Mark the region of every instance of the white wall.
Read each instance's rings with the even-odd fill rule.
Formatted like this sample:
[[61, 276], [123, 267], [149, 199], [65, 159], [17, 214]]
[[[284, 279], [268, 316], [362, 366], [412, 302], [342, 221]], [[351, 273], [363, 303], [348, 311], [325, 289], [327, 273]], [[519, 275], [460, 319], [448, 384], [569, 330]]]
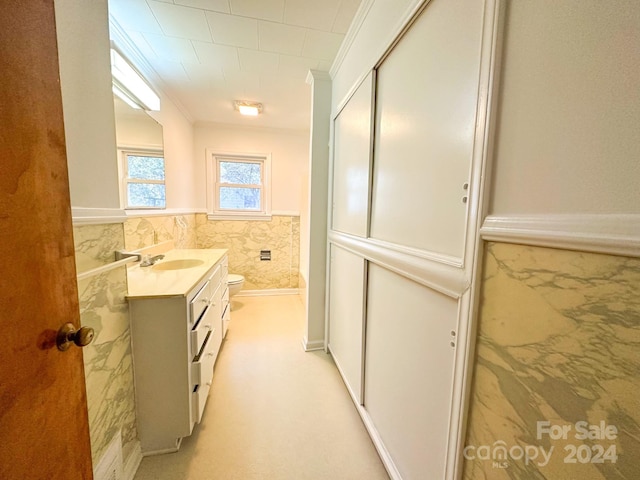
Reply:
[[72, 207], [119, 209], [119, 198], [113, 101], [111, 89], [107, 0], [55, 0], [55, 7], [58, 42], [61, 84], [71, 199]]
[[640, 213], [640, 94], [640, 7], [637, 0], [606, 2], [598, 0], [538, 0], [508, 2], [495, 162], [491, 214], [599, 213]]
[[194, 129], [192, 124], [170, 98], [160, 92], [161, 100], [161, 112], [149, 112], [163, 127], [164, 143], [167, 209], [195, 209], [202, 205], [198, 204], [197, 190], [193, 187], [198, 185], [198, 179], [196, 166], [199, 160], [194, 150]]
[[195, 126], [194, 135], [195, 182], [192, 187], [197, 199], [197, 206], [202, 209], [206, 208], [206, 181], [205, 152], [208, 147], [223, 152], [252, 153], [272, 153], [272, 213], [285, 212], [301, 212], [301, 200], [302, 182], [308, 178], [309, 134], [306, 130], [293, 130], [241, 127], [219, 124], [203, 124]]

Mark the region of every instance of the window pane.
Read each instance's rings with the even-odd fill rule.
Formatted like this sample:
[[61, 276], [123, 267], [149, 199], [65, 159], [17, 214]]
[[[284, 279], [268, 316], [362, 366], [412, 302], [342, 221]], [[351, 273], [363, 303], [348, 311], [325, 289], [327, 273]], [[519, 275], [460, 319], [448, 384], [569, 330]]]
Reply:
[[220, 169], [220, 183], [247, 184], [252, 184], [257, 185], [261, 184], [261, 163], [220, 161], [219, 163]]
[[165, 180], [164, 158], [156, 156], [127, 155], [128, 169], [128, 177], [135, 179], [158, 180]]
[[220, 187], [220, 208], [223, 209], [248, 210], [261, 210], [260, 199], [260, 189], [258, 188], [230, 187]]
[[165, 198], [165, 184], [128, 183], [127, 189], [128, 207], [146, 207], [165, 208], [166, 203]]

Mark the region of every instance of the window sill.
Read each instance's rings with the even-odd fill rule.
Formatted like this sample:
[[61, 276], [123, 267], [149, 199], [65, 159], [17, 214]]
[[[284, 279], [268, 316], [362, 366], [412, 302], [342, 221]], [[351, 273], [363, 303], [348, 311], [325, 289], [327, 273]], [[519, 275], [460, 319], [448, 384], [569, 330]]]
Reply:
[[258, 213], [254, 214], [234, 213], [208, 213], [206, 217], [210, 220], [240, 220], [263, 221], [271, 221], [272, 217], [272, 214], [262, 214]]

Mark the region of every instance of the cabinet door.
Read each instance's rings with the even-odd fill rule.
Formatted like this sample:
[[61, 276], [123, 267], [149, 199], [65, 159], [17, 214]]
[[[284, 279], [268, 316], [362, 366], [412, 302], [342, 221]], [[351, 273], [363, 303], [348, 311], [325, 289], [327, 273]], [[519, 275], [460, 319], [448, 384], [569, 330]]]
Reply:
[[365, 386], [364, 405], [402, 477], [408, 479], [440, 479], [444, 477], [452, 391], [454, 352], [450, 345], [450, 332], [455, 329], [458, 305], [457, 301], [379, 266], [370, 263], [368, 273]]

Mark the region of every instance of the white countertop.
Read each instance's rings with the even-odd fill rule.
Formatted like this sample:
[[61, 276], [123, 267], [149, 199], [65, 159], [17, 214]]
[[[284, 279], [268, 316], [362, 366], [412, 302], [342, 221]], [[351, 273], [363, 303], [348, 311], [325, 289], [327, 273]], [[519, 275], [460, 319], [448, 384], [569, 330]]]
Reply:
[[[206, 275], [213, 266], [222, 259], [227, 252], [227, 249], [173, 249], [164, 253], [165, 258], [157, 262], [155, 266], [141, 267], [136, 263], [127, 267], [128, 293], [125, 298], [131, 299], [164, 297], [171, 296], [186, 296]], [[162, 270], [154, 267], [168, 261], [187, 259], [203, 260], [203, 264], [192, 267], [175, 270]]]

